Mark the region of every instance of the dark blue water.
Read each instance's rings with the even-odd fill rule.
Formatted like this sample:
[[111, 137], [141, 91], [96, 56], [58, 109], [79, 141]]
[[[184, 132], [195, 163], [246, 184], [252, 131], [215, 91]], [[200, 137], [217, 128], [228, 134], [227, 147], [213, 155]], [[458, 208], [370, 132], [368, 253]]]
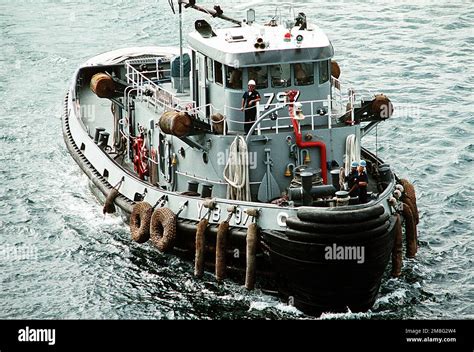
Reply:
[[[173, 17], [166, 1], [24, 1], [0, 0], [0, 318], [115, 318], [178, 319], [265, 318], [288, 319], [308, 317], [258, 290], [249, 294], [239, 283], [216, 284], [210, 273], [202, 280], [193, 279], [192, 264], [159, 253], [149, 245], [138, 245], [131, 241], [127, 227], [119, 217], [102, 217], [100, 205], [90, 191], [87, 180], [67, 152], [63, 142], [60, 124], [61, 104], [73, 72], [86, 59], [102, 52], [128, 46], [177, 45], [177, 18]], [[297, 10], [302, 10], [329, 34], [344, 78], [360, 87], [387, 94], [395, 104], [396, 115], [378, 128], [378, 155], [391, 163], [399, 175], [410, 179], [416, 186], [421, 217], [419, 228], [420, 250], [416, 259], [405, 260], [402, 278], [384, 279], [380, 296], [372, 310], [363, 314], [325, 314], [325, 319], [379, 319], [474, 318], [473, 239], [474, 159], [474, 7], [471, 1], [312, 1], [294, 1]], [[259, 4], [257, 14], [266, 18], [274, 13], [274, 6], [265, 7]], [[187, 12], [186, 28], [190, 30], [197, 15]], [[365, 141], [365, 146], [375, 149], [374, 131]], [[242, 10], [225, 5], [224, 9], [234, 14]]]

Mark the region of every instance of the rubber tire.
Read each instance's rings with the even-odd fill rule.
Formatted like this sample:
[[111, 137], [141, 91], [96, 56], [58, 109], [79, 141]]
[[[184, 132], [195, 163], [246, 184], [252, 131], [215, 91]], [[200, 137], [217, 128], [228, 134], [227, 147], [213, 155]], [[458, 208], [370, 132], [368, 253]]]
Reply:
[[347, 224], [350, 223], [363, 222], [377, 217], [383, 214], [386, 211], [382, 205], [378, 204], [378, 205], [362, 208], [342, 210], [341, 208], [332, 208], [324, 210], [312, 208], [305, 208], [298, 210], [297, 215], [300, 220], [311, 222], [326, 223], [330, 224], [335, 223], [343, 223]]
[[360, 232], [354, 233], [350, 233], [352, 232], [342, 234], [330, 233], [312, 233], [300, 231], [289, 229], [287, 229], [285, 233], [288, 238], [295, 241], [311, 243], [316, 242], [327, 240], [350, 240], [359, 238], [360, 239], [370, 238], [378, 236], [387, 231], [390, 225], [389, 220], [382, 225], [372, 229]]
[[385, 223], [389, 218], [389, 214], [387, 213], [376, 218], [363, 222], [344, 224], [333, 224], [310, 222], [302, 221], [295, 217], [291, 217], [286, 220], [286, 224], [288, 228], [295, 230], [312, 233], [317, 232], [328, 233], [326, 232], [337, 233], [360, 232], [366, 230], [368, 230], [375, 228]]

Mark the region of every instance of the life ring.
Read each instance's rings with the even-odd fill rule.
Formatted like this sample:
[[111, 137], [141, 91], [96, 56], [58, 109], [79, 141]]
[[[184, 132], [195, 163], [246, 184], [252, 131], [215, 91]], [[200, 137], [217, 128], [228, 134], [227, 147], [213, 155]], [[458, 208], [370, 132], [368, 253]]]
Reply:
[[134, 159], [133, 158], [134, 169], [142, 180], [144, 180], [145, 176], [149, 176], [148, 155], [148, 150], [145, 144], [144, 138], [141, 136], [135, 139], [133, 143]]
[[141, 202], [134, 205], [131, 216], [130, 221], [130, 229], [131, 235], [133, 240], [139, 243], [143, 243], [147, 241], [150, 237], [150, 224], [153, 212], [152, 207], [149, 203], [145, 202]]
[[173, 249], [174, 242], [176, 237], [176, 216], [171, 209], [167, 208], [160, 208], [155, 210], [151, 218], [150, 233], [150, 238], [152, 243], [162, 252], [166, 252]]

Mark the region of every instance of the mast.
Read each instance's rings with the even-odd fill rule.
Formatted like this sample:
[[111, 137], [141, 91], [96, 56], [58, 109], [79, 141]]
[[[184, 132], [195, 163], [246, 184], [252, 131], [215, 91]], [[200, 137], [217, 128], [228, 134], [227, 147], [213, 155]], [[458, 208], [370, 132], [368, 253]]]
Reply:
[[183, 85], [184, 72], [183, 55], [183, 22], [182, 5], [182, 1], [178, 1], [179, 7], [179, 35], [180, 57], [179, 63], [180, 67], [180, 73], [179, 82], [178, 93], [182, 93], [184, 92]]
[[[196, 5], [196, 0], [191, 0], [187, 1], [183, 0], [178, 0], [179, 10], [178, 9], [179, 21], [179, 56], [180, 54], [179, 66], [180, 70], [179, 85], [177, 92], [182, 93], [184, 92], [183, 85], [184, 76], [183, 49], [183, 3], [185, 8], [191, 7], [196, 10], [207, 14], [230, 22], [237, 25], [241, 26], [241, 21], [234, 19], [224, 15], [222, 10], [219, 5], [214, 6], [214, 10], [207, 9], [203, 7]], [[173, 6], [170, 1], [170, 4], [174, 12]]]

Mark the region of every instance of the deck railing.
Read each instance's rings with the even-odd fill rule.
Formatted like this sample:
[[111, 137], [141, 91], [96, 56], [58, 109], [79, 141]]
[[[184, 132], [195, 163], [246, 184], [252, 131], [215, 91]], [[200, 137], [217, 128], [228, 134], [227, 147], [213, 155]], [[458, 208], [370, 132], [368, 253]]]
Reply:
[[[138, 97], [152, 104], [155, 110], [159, 108], [165, 111], [185, 111], [207, 122], [212, 130], [214, 124], [210, 117], [218, 112], [224, 116], [224, 133], [226, 133], [229, 123], [240, 125], [246, 123], [241, 119], [237, 120], [229, 118], [235, 110], [240, 112], [240, 108], [225, 105], [220, 109], [211, 104], [196, 106], [195, 101], [180, 98], [174, 93], [164, 88], [136, 68], [136, 62], [126, 62], [126, 75], [128, 86], [127, 91], [129, 95], [133, 90]], [[354, 121], [354, 109], [356, 105], [356, 92], [352, 89], [348, 89], [345, 93], [342, 88], [344, 84], [338, 79], [331, 77], [331, 94], [326, 99], [320, 100], [300, 101], [305, 121], [312, 120], [310, 124], [306, 122], [303, 125], [309, 125], [313, 131], [318, 126], [324, 126], [332, 129], [333, 120], [347, 113], [351, 113], [351, 120]], [[291, 118], [289, 112], [281, 114], [275, 119], [266, 119], [257, 126], [257, 133], [261, 134], [265, 131], [274, 131], [278, 133], [283, 128], [292, 128]], [[259, 116], [276, 107], [279, 103], [274, 104], [258, 105]], [[357, 96], [373, 94], [365, 90], [358, 90]], [[321, 123], [322, 119], [326, 120], [325, 124]], [[160, 73], [157, 67], [156, 76]], [[286, 108], [279, 111], [288, 111]], [[126, 93], [125, 98], [129, 98]], [[261, 126], [265, 122], [265, 126]]]
[[[195, 109], [195, 102], [190, 100], [181, 99], [171, 92], [162, 87], [136, 68], [130, 62], [126, 62], [126, 74], [127, 82], [132, 89], [136, 89], [137, 97], [144, 99], [153, 104], [155, 108], [161, 107], [164, 111], [179, 110], [190, 110]], [[158, 76], [159, 70], [155, 71]]]

